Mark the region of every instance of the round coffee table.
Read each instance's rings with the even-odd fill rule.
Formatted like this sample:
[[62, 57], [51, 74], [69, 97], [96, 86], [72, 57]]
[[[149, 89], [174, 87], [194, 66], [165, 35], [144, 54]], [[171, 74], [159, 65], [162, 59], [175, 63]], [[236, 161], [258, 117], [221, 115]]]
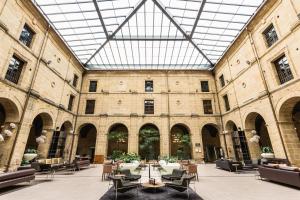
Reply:
[[145, 189], [150, 189], [154, 190], [155, 194], [156, 192], [156, 190], [161, 188], [165, 186], [165, 183], [159, 182], [155, 183], [155, 185], [153, 184], [151, 184], [148, 182], [144, 183], [142, 183], [142, 187]]

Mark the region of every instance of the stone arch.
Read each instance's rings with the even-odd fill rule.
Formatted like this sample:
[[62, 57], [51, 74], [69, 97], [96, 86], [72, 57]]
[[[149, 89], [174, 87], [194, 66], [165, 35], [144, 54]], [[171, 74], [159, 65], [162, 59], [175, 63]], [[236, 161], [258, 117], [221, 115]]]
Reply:
[[227, 146], [229, 157], [234, 158], [238, 161], [249, 160], [250, 160], [250, 154], [247, 139], [245, 135], [245, 132], [238, 128], [237, 124], [232, 120], [228, 120], [225, 124], [225, 132], [224, 132], [226, 139], [227, 137], [226, 141], [228, 142]]
[[[122, 123], [114, 123], [108, 128], [107, 137], [108, 142], [107, 143], [107, 156], [116, 156], [118, 155], [113, 155], [115, 150], [119, 152], [115, 152], [115, 154], [123, 153], [127, 153], [128, 151], [128, 135], [129, 131], [126, 125]], [[112, 135], [113, 133], [113, 137]]]
[[6, 122], [19, 122], [20, 116], [20, 111], [16, 103], [13, 101], [9, 99], [0, 97], [0, 125], [2, 125]]
[[[160, 131], [158, 127], [153, 123], [147, 123], [143, 125], [142, 125], [139, 130], [139, 155], [140, 155], [142, 159], [152, 160], [154, 159], [158, 159], [158, 157], [160, 154]], [[145, 142], [145, 141], [150, 138], [151, 138], [151, 141]]]
[[210, 123], [208, 123], [203, 126], [201, 130], [202, 139], [204, 154], [204, 160], [207, 162], [213, 162], [222, 157], [223, 155], [224, 157], [224, 152], [222, 151], [219, 133], [219, 128], [216, 124]]
[[[51, 134], [53, 130], [53, 119], [51, 115], [49, 113], [45, 112], [41, 112], [34, 117], [32, 121], [27, 141], [25, 148], [25, 154], [29, 149], [33, 149], [37, 150], [40, 158], [45, 158], [47, 157], [48, 149], [50, 144], [51, 138]], [[42, 136], [42, 135], [46, 137], [44, 143], [39, 143], [35, 140], [39, 137]]]
[[[271, 147], [272, 149], [272, 144], [270, 139], [268, 127], [265, 120], [265, 117], [261, 114], [257, 112], [251, 112], [246, 115], [245, 120], [245, 134], [247, 139], [251, 157], [254, 159], [258, 159], [260, 158], [261, 150], [262, 147]], [[260, 139], [258, 143], [254, 142], [249, 142], [252, 140], [250, 140], [255, 134], [260, 136]]]
[[89, 157], [89, 158], [92, 162], [94, 159], [95, 154], [95, 150], [97, 134], [97, 129], [95, 125], [91, 123], [84, 123], [79, 126], [79, 131], [77, 148], [76, 155], [82, 157]]
[[292, 164], [300, 166], [300, 96], [295, 96], [288, 99], [281, 103], [279, 110], [278, 116], [279, 120], [279, 125], [283, 137], [283, 141], [287, 151], [288, 157], [290, 161]]
[[51, 141], [49, 150], [48, 155], [49, 159], [50, 158], [58, 157], [67, 158], [70, 149], [69, 148], [65, 148], [67, 143], [68, 144], [71, 143], [66, 141], [71, 139], [70, 136], [73, 132], [73, 126], [71, 122], [67, 120], [61, 126], [59, 130], [54, 131]]
[[181, 123], [178, 123], [173, 125], [170, 131], [170, 155], [172, 156], [176, 156], [180, 159], [191, 159], [192, 157], [192, 151], [191, 132], [189, 127], [185, 124]]

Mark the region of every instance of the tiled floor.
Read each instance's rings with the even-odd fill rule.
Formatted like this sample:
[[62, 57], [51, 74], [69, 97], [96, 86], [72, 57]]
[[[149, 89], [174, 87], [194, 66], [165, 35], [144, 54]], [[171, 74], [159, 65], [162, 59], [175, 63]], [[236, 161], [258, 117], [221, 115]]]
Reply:
[[[240, 174], [232, 173], [217, 169], [211, 164], [199, 165], [198, 169], [199, 175], [199, 182], [192, 186], [201, 197], [206, 200], [300, 200], [300, 190], [268, 182], [255, 179], [254, 173]], [[56, 199], [63, 200], [97, 200], [108, 190], [108, 182], [102, 182], [101, 179], [102, 165], [97, 165], [99, 166], [77, 172], [73, 175], [56, 175], [52, 181], [45, 181], [45, 176], [36, 177], [37, 181], [31, 185], [24, 186], [7, 190], [2, 193], [0, 197], [0, 200], [52, 200]], [[148, 172], [147, 170], [142, 172], [142, 181], [147, 180]], [[153, 176], [159, 176], [158, 171], [152, 171]]]

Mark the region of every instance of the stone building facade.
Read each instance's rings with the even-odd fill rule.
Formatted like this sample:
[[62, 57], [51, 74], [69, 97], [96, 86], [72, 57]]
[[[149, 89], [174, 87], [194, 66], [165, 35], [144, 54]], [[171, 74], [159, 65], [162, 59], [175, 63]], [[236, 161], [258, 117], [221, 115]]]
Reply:
[[[41, 157], [58, 156], [58, 151], [51, 154], [49, 149], [53, 149], [52, 138], [58, 138], [62, 132], [64, 136], [63, 157], [67, 160], [72, 160], [76, 154], [89, 145], [84, 154], [93, 154], [96, 161], [101, 163], [107, 155], [108, 147], [107, 135], [114, 125], [122, 124], [128, 129], [128, 152], [139, 152], [138, 134], [142, 126], [149, 124], [154, 125], [160, 132], [160, 155], [168, 155], [172, 152], [171, 131], [176, 124], [184, 127], [191, 136], [191, 158], [202, 160], [207, 156], [206, 144], [222, 147], [225, 155], [234, 159], [238, 157], [240, 153], [253, 159], [260, 157], [260, 147], [271, 146], [277, 158], [288, 158], [292, 164], [300, 165], [300, 119], [299, 50], [300, 32], [299, 27], [300, 2], [292, 0], [283, 1], [279, 0], [266, 2], [216, 65], [213, 71], [158, 71], [108, 71], [86, 70], [30, 1], [16, 0], [0, 2], [0, 72], [0, 123], [2, 131], [10, 129], [13, 133], [11, 137], [5, 136], [0, 145], [0, 169], [13, 169], [21, 164], [24, 151], [31, 146], [27, 143], [42, 134], [46, 136], [46, 143], [36, 146]], [[21, 62], [22, 68], [17, 81], [7, 75], [10, 63]], [[29, 45], [20, 41], [20, 36], [26, 24], [34, 34]], [[154, 100], [154, 114], [145, 114], [145, 100]], [[246, 141], [247, 147], [241, 150], [235, 142], [234, 133]], [[248, 142], [254, 133], [254, 129], [262, 138], [260, 144]], [[218, 143], [203, 135], [213, 132], [213, 126], [216, 130]], [[86, 112], [88, 100], [95, 100], [94, 112]], [[211, 110], [205, 114], [203, 100], [211, 100]], [[153, 91], [145, 92], [145, 81], [153, 81]], [[94, 134], [93, 138], [80, 143], [82, 131], [87, 135]], [[90, 92], [90, 81], [98, 82], [96, 91]], [[207, 81], [209, 86], [208, 92], [201, 89], [201, 81]], [[266, 34], [272, 32], [272, 40], [266, 40]], [[13, 129], [11, 123], [17, 125]]]

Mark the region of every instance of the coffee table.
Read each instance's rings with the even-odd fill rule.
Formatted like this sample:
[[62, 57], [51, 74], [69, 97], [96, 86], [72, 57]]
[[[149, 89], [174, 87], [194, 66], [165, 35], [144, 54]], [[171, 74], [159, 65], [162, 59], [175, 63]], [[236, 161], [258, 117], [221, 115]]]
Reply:
[[156, 192], [156, 190], [161, 188], [165, 186], [165, 183], [159, 182], [155, 183], [155, 185], [153, 184], [151, 184], [148, 182], [144, 183], [142, 183], [142, 187], [145, 189], [150, 189], [154, 190], [155, 194]]

